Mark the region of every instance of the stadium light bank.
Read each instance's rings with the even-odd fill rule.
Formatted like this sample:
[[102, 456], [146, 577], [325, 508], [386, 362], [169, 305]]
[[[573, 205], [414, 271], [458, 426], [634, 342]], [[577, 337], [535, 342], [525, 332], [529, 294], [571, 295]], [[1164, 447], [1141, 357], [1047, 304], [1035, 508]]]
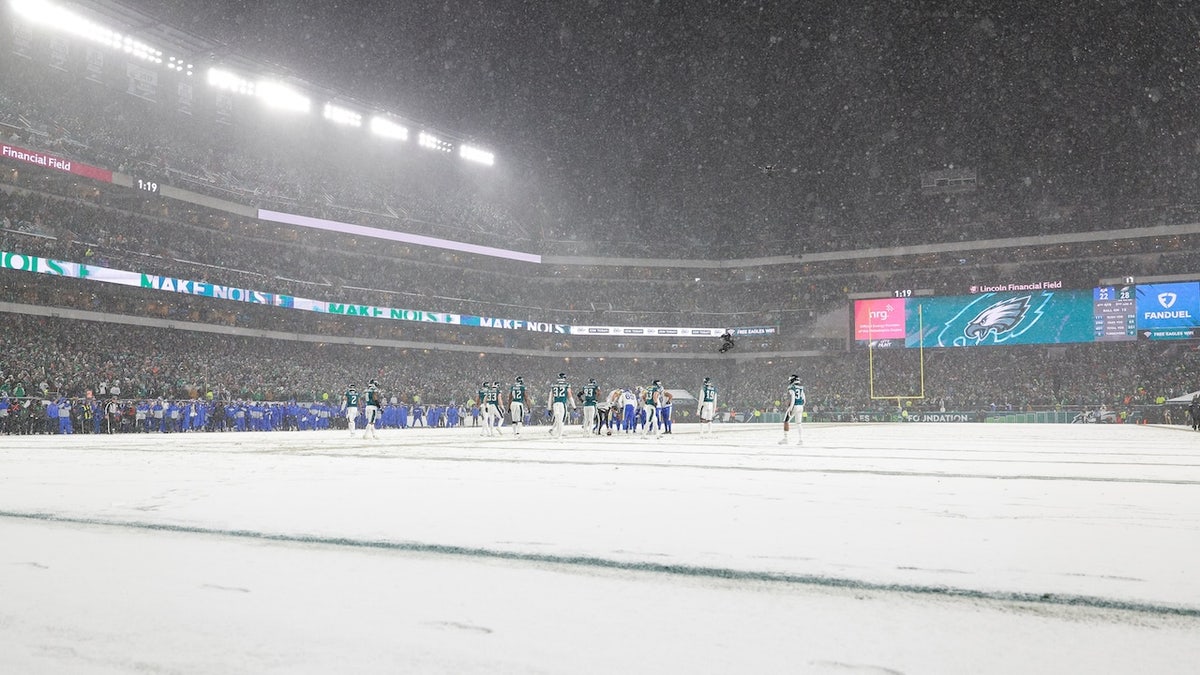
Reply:
[[193, 72], [193, 65], [181, 57], [167, 56], [164, 64], [164, 51], [131, 36], [120, 33], [61, 6], [41, 0], [11, 0], [10, 5], [16, 15], [36, 25], [78, 37], [85, 40], [126, 54], [137, 59], [165, 67], [190, 76]]
[[[48, 30], [69, 34], [190, 77], [194, 71], [194, 65], [182, 56], [164, 54], [163, 50], [134, 37], [109, 28], [65, 7], [43, 0], [8, 0], [15, 14], [24, 20]], [[243, 76], [219, 67], [210, 67], [207, 72], [207, 82], [212, 87], [240, 95], [257, 98], [262, 104], [275, 109], [304, 114], [312, 113], [312, 101], [306, 94], [290, 85], [274, 80]], [[423, 131], [418, 134], [418, 146], [449, 154], [457, 148], [460, 159], [489, 167], [495, 164], [494, 153], [466, 144], [456, 144], [429, 132]], [[370, 133], [385, 139], [406, 142], [410, 134], [409, 128], [381, 114], [375, 114], [367, 125]], [[363, 127], [363, 114], [328, 101], [323, 108], [323, 117], [331, 123], [355, 127]]]

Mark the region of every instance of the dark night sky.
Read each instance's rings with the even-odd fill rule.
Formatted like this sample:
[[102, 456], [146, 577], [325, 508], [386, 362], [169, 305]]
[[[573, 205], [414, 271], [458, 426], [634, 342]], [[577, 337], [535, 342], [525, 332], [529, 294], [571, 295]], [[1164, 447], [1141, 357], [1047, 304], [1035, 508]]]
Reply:
[[[583, 216], [646, 218], [670, 210], [743, 213], [762, 203], [769, 210], [869, 192], [878, 186], [915, 183], [917, 171], [953, 164], [972, 166], [993, 180], [1014, 180], [1031, 172], [1119, 157], [1105, 171], [1136, 171], [1172, 152], [1188, 162], [1200, 146], [1193, 115], [1200, 83], [1200, 21], [1188, 2], [763, 2], [526, 2], [517, 0], [320, 3], [308, 0], [210, 1], [129, 0], [130, 4], [185, 30], [224, 42], [235, 53], [287, 66], [307, 79], [494, 147], [501, 160], [528, 165]], [[754, 164], [778, 163], [790, 171], [766, 187]]]

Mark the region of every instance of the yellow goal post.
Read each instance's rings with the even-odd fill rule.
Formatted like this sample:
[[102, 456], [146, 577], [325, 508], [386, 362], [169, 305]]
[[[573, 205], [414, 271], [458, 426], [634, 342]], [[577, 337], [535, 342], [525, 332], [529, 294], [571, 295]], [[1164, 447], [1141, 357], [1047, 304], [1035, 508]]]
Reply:
[[874, 354], [875, 342], [873, 335], [873, 325], [868, 317], [867, 329], [868, 335], [868, 362], [869, 392], [871, 400], [896, 400], [898, 410], [903, 408], [903, 400], [921, 400], [925, 398], [924, 340], [922, 304], [917, 304], [918, 319], [919, 393], [915, 395], [911, 394], [877, 394], [875, 386], [875, 358]]

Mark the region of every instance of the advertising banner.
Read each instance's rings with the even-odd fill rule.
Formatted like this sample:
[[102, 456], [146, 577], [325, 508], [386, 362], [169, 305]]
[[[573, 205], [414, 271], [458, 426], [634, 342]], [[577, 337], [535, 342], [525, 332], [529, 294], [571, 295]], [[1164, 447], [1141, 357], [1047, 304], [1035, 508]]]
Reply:
[[98, 83], [103, 83], [105, 56], [103, 51], [99, 47], [87, 46], [85, 53], [85, 79]]
[[66, 72], [68, 68], [68, 64], [70, 49], [70, 44], [66, 38], [59, 36], [53, 36], [48, 39], [49, 46], [46, 63], [50, 67], [60, 71]]
[[[778, 326], [755, 326], [753, 327], [737, 327], [729, 329], [732, 334], [736, 337], [750, 337], [772, 335], [778, 334]], [[695, 329], [678, 329], [681, 330], [697, 330]]]
[[882, 298], [854, 301], [854, 325], [855, 341], [869, 341], [903, 339], [907, 336], [906, 299]]
[[[712, 327], [671, 327], [571, 325], [568, 331], [573, 335], [641, 337], [718, 338], [725, 332], [726, 328]], [[774, 328], [763, 327], [729, 328], [734, 335], [764, 335], [774, 333]]]
[[188, 115], [192, 115], [193, 107], [193, 90], [192, 85], [186, 82], [178, 82], [176, 90], [176, 108], [178, 112]]
[[156, 72], [131, 63], [126, 63], [126, 94], [151, 102], [157, 102], [157, 93], [158, 81]]
[[1184, 283], [1140, 284], [1136, 286], [1136, 311], [1138, 336], [1145, 339], [1188, 339], [1196, 337], [1198, 333], [1197, 328], [1200, 324], [1200, 282], [1182, 282]]
[[61, 158], [56, 156], [3, 143], [0, 143], [0, 157], [86, 177], [105, 182], [112, 182], [112, 172], [104, 169]]
[[[458, 325], [507, 330], [559, 334], [634, 337], [719, 337], [725, 328], [602, 326], [575, 326], [524, 319], [506, 319], [349, 303], [329, 302], [193, 280], [56, 260], [0, 250], [0, 269], [30, 272], [216, 299], [341, 316]], [[775, 327], [752, 327], [741, 329], [751, 334], [765, 334], [758, 331], [775, 331]]]

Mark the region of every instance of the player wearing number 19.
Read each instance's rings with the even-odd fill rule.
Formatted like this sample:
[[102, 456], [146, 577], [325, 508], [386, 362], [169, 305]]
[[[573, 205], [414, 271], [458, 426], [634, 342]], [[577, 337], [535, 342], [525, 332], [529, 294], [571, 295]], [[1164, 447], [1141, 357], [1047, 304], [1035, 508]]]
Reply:
[[702, 384], [700, 400], [698, 403], [697, 414], [700, 421], [702, 435], [712, 433], [712, 423], [715, 413], [715, 398], [717, 391], [716, 387], [712, 383], [710, 377], [704, 377]]
[[557, 379], [551, 386], [547, 403], [548, 414], [552, 417], [552, 427], [550, 431], [551, 436], [562, 440], [564, 428], [568, 418], [568, 404], [573, 411], [576, 407], [571, 388], [564, 373], [559, 373]]

